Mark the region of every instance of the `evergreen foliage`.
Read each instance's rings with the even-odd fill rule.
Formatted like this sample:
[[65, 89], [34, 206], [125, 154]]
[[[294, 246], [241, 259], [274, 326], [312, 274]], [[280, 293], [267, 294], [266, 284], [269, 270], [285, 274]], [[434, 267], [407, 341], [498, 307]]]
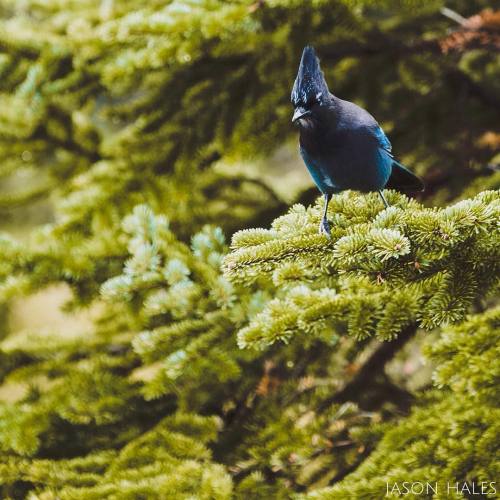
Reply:
[[178, 413], [164, 419], [153, 428], [117, 452], [113, 450], [97, 452], [85, 457], [53, 461], [41, 459], [30, 460], [15, 458], [4, 463], [1, 468], [2, 476], [42, 486], [31, 498], [54, 499], [121, 498], [131, 499], [142, 498], [187, 498], [194, 490], [199, 498], [230, 499], [232, 487], [231, 479], [221, 466], [210, 462], [210, 452], [204, 444], [209, 440], [213, 440], [216, 434], [216, 422], [212, 419], [186, 414]]
[[[386, 488], [386, 484], [428, 480], [439, 483], [434, 498], [462, 498], [472, 492], [472, 483], [490, 483], [500, 472], [500, 465], [498, 460], [500, 411], [498, 407], [500, 367], [498, 359], [498, 349], [500, 329], [500, 311], [498, 307], [479, 315], [472, 316], [459, 327], [446, 330], [434, 345], [428, 345], [426, 350], [429, 357], [435, 361], [434, 382], [440, 390], [426, 396], [417, 409], [397, 426], [386, 431], [376, 450], [350, 478], [337, 486], [311, 493], [308, 498], [334, 499], [349, 498], [377, 498]], [[409, 496], [415, 498], [433, 498], [431, 493]]]
[[[446, 2], [464, 16], [460, 25], [440, 13], [441, 0], [355, 0], [302, 2], [294, 0], [153, 0], [3, 1], [0, 7], [0, 217], [17, 224], [28, 207], [50, 202], [53, 218], [20, 239], [2, 231], [0, 238], [0, 393], [0, 497], [7, 499], [86, 499], [383, 498], [387, 482], [420, 480], [476, 483], [498, 479], [499, 324], [498, 291], [500, 272], [498, 137], [499, 17], [484, 0]], [[428, 189], [419, 201], [386, 190], [390, 208], [384, 209], [377, 195], [343, 192], [330, 202], [331, 241], [316, 233], [321, 210], [316, 192], [304, 187], [289, 209], [280, 196], [287, 190], [270, 161], [259, 171], [252, 160], [268, 157], [291, 137], [289, 93], [303, 45], [315, 44], [336, 95], [361, 103], [383, 123], [399, 155], [425, 179]], [[88, 307], [95, 317], [84, 333], [23, 332], [9, 326], [8, 309], [26, 295], [63, 282], [72, 292], [65, 309], [73, 314]], [[422, 346], [434, 377], [416, 386], [403, 368], [397, 378], [387, 365], [409, 363], [407, 349]]]
[[250, 345], [262, 348], [279, 340], [287, 341], [300, 333], [332, 339], [332, 332], [345, 331], [362, 339], [374, 335], [383, 340], [390, 340], [406, 326], [415, 322], [428, 329], [461, 320], [475, 301], [498, 289], [499, 280], [498, 225], [500, 210], [498, 192], [485, 191], [471, 200], [463, 200], [444, 209], [426, 209], [402, 195], [390, 194], [391, 207], [383, 209], [377, 194], [361, 197], [351, 192], [335, 196], [332, 202], [332, 239], [328, 241], [316, 231], [321, 211], [321, 205], [307, 210], [301, 205], [293, 206], [288, 214], [275, 220], [270, 230], [255, 229], [238, 232], [233, 236], [233, 251], [225, 260], [226, 275], [234, 281], [248, 284], [269, 281], [274, 288], [272, 301], [237, 335], [241, 348]]

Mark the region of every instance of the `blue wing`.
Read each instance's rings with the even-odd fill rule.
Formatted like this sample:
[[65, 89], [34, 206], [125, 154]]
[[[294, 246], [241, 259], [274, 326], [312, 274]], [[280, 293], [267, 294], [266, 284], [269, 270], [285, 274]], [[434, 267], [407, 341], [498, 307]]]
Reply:
[[395, 159], [392, 153], [392, 145], [379, 125], [373, 130], [376, 138], [381, 148], [390, 156], [393, 161], [391, 174], [385, 187], [401, 190], [420, 191], [424, 191], [424, 185], [421, 179], [420, 179], [403, 165]]
[[377, 126], [372, 129], [374, 136], [376, 139], [379, 145], [389, 156], [393, 157], [392, 152], [392, 146], [389, 140], [380, 126], [377, 125]]

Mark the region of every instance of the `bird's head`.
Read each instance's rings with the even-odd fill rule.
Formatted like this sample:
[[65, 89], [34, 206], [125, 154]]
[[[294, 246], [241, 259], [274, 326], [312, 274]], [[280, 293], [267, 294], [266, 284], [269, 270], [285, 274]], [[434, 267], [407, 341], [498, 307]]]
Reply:
[[330, 95], [329, 90], [313, 47], [307, 45], [303, 51], [297, 76], [291, 94], [291, 100], [294, 110], [292, 121], [302, 127], [309, 127], [322, 106], [327, 103]]

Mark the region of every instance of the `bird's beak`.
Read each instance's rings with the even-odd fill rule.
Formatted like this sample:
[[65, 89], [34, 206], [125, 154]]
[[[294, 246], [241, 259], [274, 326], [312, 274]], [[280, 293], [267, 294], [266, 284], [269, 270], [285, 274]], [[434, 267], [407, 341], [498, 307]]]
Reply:
[[305, 109], [301, 107], [299, 107], [295, 109], [292, 119], [292, 123], [294, 123], [302, 117], [310, 115], [311, 113], [310, 111]]

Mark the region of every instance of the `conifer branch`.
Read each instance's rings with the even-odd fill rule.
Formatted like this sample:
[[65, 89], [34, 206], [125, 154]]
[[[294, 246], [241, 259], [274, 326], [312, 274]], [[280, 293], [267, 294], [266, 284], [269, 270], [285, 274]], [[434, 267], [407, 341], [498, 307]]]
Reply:
[[[334, 222], [331, 242], [316, 234], [317, 221], [321, 215], [319, 205], [309, 210], [297, 205], [285, 216], [275, 221], [271, 229], [246, 230], [235, 234], [232, 242], [233, 252], [224, 259], [225, 275], [235, 283], [250, 284], [267, 276], [276, 286], [276, 297], [238, 334], [240, 345], [264, 348], [279, 340], [289, 342], [294, 336], [306, 334], [328, 339], [336, 329], [361, 338], [378, 335], [386, 339], [396, 337], [402, 329], [418, 320], [418, 325], [432, 327], [464, 317], [476, 297], [495, 289], [497, 281], [495, 240], [498, 209], [498, 193], [490, 192], [442, 210], [425, 209], [399, 195], [391, 194], [391, 204], [399, 204], [384, 211], [376, 198], [345, 193], [333, 198], [331, 213]], [[487, 287], [477, 288], [479, 281]]]
[[[320, 411], [324, 411], [333, 404], [349, 401], [361, 402], [371, 386], [375, 383], [378, 376], [383, 372], [386, 365], [415, 334], [418, 328], [416, 324], [411, 324], [404, 329], [394, 340], [381, 343], [370, 356], [362, 365], [351, 380], [348, 380], [344, 386], [334, 394], [322, 402], [318, 409]], [[411, 398], [410, 394], [406, 395]]]

